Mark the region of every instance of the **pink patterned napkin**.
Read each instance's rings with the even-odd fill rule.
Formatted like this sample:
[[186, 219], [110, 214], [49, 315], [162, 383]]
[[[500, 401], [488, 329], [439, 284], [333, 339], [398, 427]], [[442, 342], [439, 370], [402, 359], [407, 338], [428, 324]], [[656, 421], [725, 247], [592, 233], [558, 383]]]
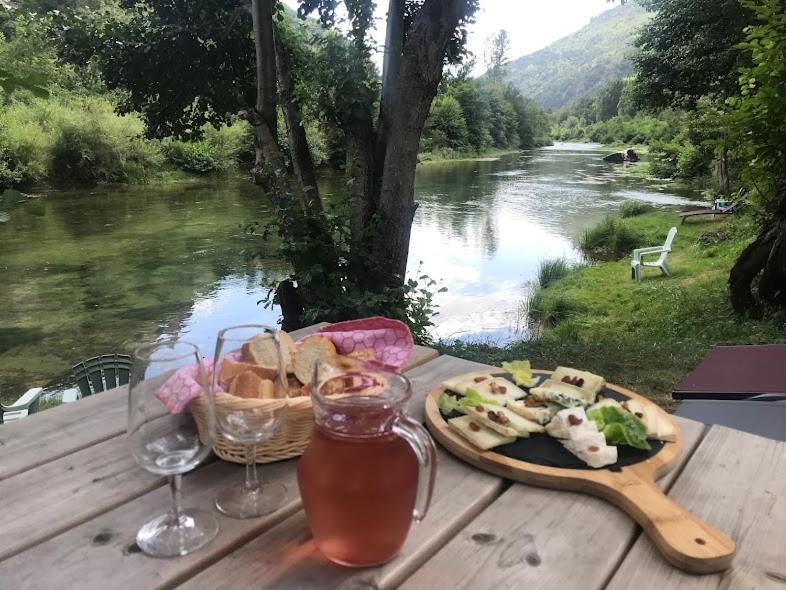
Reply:
[[[199, 381], [199, 366], [195, 364], [179, 368], [156, 392], [156, 396], [167, 408], [173, 414], [179, 414], [184, 411], [189, 403], [204, 393], [203, 385]], [[206, 371], [206, 383], [210, 384], [212, 380], [213, 359], [203, 359], [204, 366]], [[240, 357], [239, 353], [232, 352], [225, 356], [237, 361]], [[225, 392], [219, 384], [216, 392]], [[220, 372], [221, 367], [221, 359], [216, 368]]]
[[400, 321], [378, 316], [368, 318], [341, 322], [324, 327], [319, 330], [318, 334], [329, 338], [335, 345], [339, 353], [346, 355], [356, 350], [367, 348], [374, 351], [377, 361], [395, 369], [401, 368], [407, 361], [414, 346], [414, 342], [410, 331], [406, 324]]

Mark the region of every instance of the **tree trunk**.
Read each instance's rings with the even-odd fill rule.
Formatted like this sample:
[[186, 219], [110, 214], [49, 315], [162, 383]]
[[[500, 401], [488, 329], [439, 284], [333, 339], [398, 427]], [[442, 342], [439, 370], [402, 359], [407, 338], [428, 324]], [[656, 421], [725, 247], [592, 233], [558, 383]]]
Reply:
[[[771, 219], [765, 224], [756, 240], [743, 250], [731, 270], [728, 283], [731, 303], [737, 313], [757, 317], [761, 315], [761, 304], [775, 305], [782, 307], [786, 306], [786, 187], [780, 190]], [[758, 300], [753, 294], [753, 282], [761, 274], [758, 290]]]
[[256, 182], [263, 185], [266, 191], [275, 198], [278, 189], [270, 184], [283, 175], [283, 165], [280, 150], [278, 145], [275, 56], [272, 11], [272, 0], [252, 0], [251, 9], [255, 47], [257, 94], [256, 106], [253, 113], [244, 113], [253, 126], [255, 143], [255, 163], [253, 174]]
[[299, 105], [295, 96], [295, 86], [289, 62], [289, 57], [277, 27], [273, 25], [275, 48], [275, 60], [287, 132], [287, 136], [294, 173], [299, 182], [305, 211], [319, 216], [323, 216], [323, 208], [317, 185], [314, 164], [307, 140]]
[[382, 229], [374, 238], [374, 256], [381, 268], [385, 269], [392, 284], [399, 284], [405, 275], [410, 241], [411, 226], [417, 205], [414, 201], [414, 183], [420, 137], [432, 102], [442, 78], [444, 58], [448, 43], [455, 31], [466, 8], [466, 0], [426, 0], [415, 17], [404, 48], [398, 79], [398, 96], [391, 112], [389, 134], [385, 152], [379, 198], [378, 213]]
[[375, 150], [375, 190], [379, 190], [383, 169], [392, 116], [395, 109], [398, 92], [398, 82], [403, 54], [404, 32], [404, 20], [405, 0], [389, 0], [383, 65], [382, 92], [377, 128], [377, 138]]
[[730, 193], [730, 181], [729, 164], [728, 153], [726, 145], [724, 144], [718, 156], [718, 160], [717, 167], [721, 193], [725, 196], [728, 197]]

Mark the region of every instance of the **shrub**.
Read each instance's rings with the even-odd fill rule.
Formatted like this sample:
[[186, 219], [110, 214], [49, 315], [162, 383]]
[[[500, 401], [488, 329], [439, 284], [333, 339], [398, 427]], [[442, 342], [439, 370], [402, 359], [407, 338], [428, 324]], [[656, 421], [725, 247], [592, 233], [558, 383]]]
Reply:
[[542, 288], [535, 288], [531, 292], [525, 303], [528, 319], [530, 323], [548, 328], [553, 328], [565, 320], [573, 316], [579, 311], [579, 307], [575, 301], [561, 294], [551, 297], [547, 296]]
[[595, 226], [586, 230], [579, 241], [579, 247], [588, 256], [599, 259], [620, 259], [630, 254], [633, 249], [643, 246], [646, 240], [642, 234], [634, 230], [624, 223], [611, 217], [607, 217]]
[[111, 111], [93, 111], [86, 109], [74, 115], [72, 120], [63, 122], [52, 148], [52, 159], [50, 176], [59, 180], [90, 183], [113, 182], [125, 182], [145, 179], [160, 166], [161, 160], [158, 144], [141, 139], [141, 121], [130, 115], [119, 117]]
[[252, 143], [248, 135], [248, 124], [238, 121], [230, 125], [225, 125], [217, 129], [210, 125], [205, 125], [202, 130], [202, 137], [197, 140], [185, 141], [172, 139], [164, 142], [163, 149], [166, 160], [175, 166], [185, 171], [200, 174], [220, 173], [235, 169], [243, 153]]
[[648, 203], [643, 202], [641, 201], [629, 200], [622, 203], [619, 209], [619, 215], [623, 218], [629, 218], [634, 217], [653, 211], [654, 207]]
[[539, 266], [538, 273], [538, 283], [540, 287], [545, 289], [554, 282], [567, 275], [570, 270], [570, 268], [566, 260], [562, 258], [558, 258], [556, 259], [542, 261]]
[[47, 99], [12, 100], [0, 113], [0, 184], [31, 184], [53, 179], [80, 182], [120, 182], [143, 180], [160, 166], [161, 160], [158, 144], [142, 139], [143, 123], [136, 114], [117, 116], [109, 100], [99, 97], [89, 98], [64, 95]]

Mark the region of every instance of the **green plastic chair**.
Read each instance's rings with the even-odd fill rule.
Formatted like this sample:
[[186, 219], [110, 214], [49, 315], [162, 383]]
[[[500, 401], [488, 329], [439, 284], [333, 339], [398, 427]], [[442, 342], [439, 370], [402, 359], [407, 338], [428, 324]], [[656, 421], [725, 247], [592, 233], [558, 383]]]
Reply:
[[26, 417], [38, 411], [40, 399], [44, 388], [38, 387], [29, 390], [9, 406], [0, 404], [0, 424], [9, 422]]
[[82, 397], [88, 396], [129, 383], [130, 377], [130, 372], [132, 361], [130, 355], [116, 354], [109, 354], [91, 358], [79, 363], [72, 368], [73, 378], [77, 384]]

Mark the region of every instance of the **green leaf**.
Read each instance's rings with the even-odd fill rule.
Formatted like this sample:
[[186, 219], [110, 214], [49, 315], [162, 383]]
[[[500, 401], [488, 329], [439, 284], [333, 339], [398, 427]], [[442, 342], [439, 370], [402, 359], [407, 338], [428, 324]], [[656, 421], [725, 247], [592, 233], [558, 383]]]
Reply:
[[631, 413], [613, 406], [605, 406], [591, 411], [587, 413], [588, 418], [594, 422], [598, 428], [604, 435], [608, 444], [613, 445], [625, 445], [644, 450], [650, 450], [651, 446], [646, 439], [646, 428], [643, 422]]
[[537, 384], [537, 378], [532, 377], [532, 371], [530, 361], [526, 360], [514, 360], [516, 361], [504, 362], [501, 364], [502, 368], [512, 375], [514, 381], [517, 385], [525, 387], [532, 387]]

